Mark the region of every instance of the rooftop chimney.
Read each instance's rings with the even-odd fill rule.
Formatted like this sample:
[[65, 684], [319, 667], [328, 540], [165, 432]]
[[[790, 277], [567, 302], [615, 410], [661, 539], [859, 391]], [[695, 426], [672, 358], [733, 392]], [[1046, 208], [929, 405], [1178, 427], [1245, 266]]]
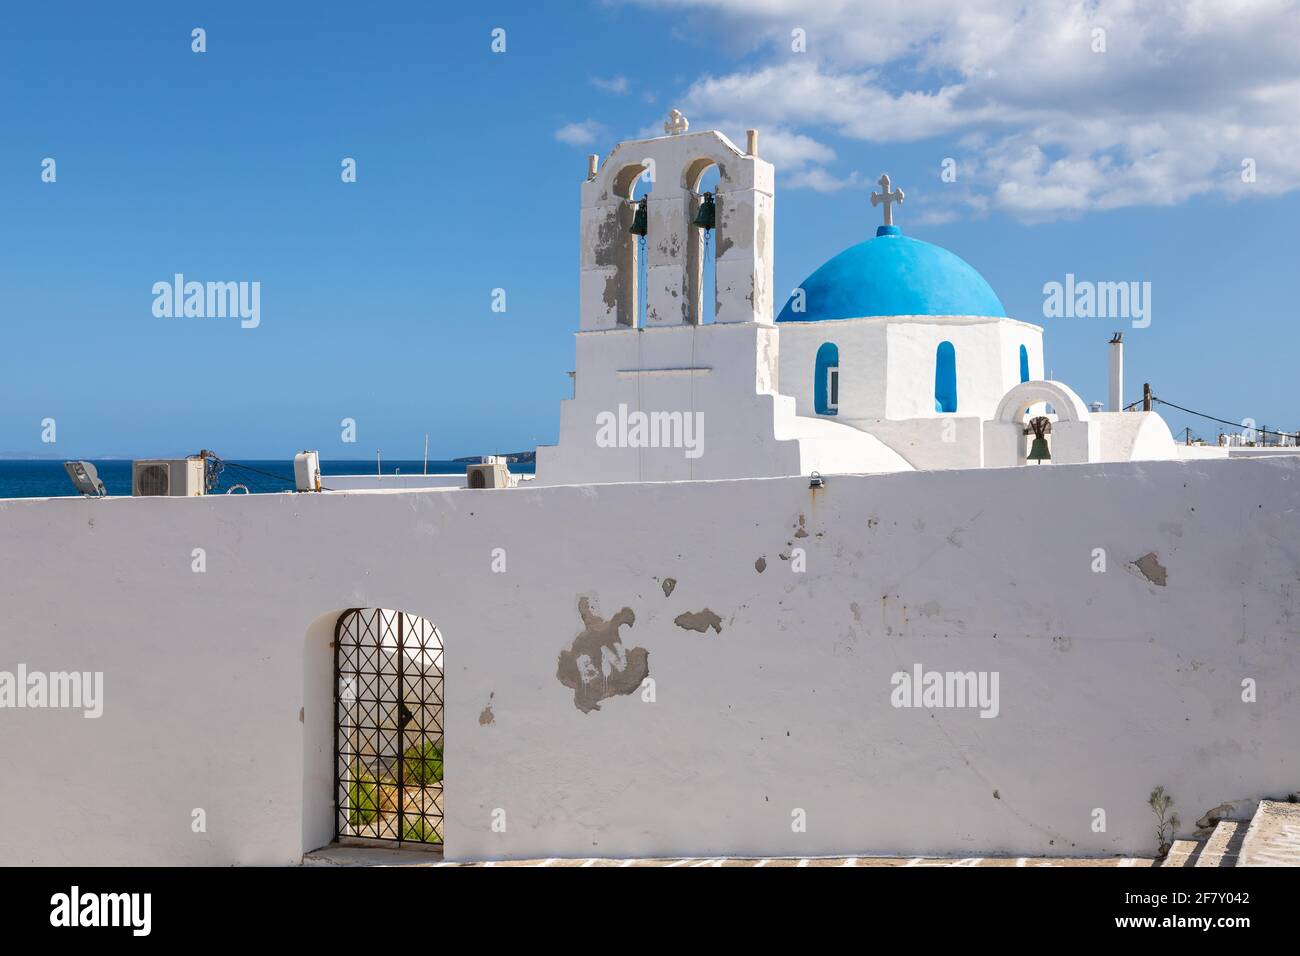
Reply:
[[1123, 393], [1123, 332], [1116, 332], [1110, 341], [1109, 362], [1109, 407], [1111, 412], [1118, 412], [1124, 410]]

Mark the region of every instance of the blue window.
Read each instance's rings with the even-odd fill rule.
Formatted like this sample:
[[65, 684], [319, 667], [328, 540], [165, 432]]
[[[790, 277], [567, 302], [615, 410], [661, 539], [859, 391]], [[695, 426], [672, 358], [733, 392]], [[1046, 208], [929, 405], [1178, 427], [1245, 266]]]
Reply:
[[957, 391], [955, 349], [951, 342], [945, 341], [939, 344], [936, 355], [935, 386], [935, 411], [940, 412], [957, 412]]
[[1020, 382], [1024, 383], [1030, 380], [1028, 353], [1025, 345], [1020, 345], [1019, 350], [1020, 374]]
[[837, 344], [826, 342], [821, 345], [816, 355], [814, 377], [814, 402], [815, 412], [820, 415], [836, 415], [838, 411], [839, 387], [839, 361]]

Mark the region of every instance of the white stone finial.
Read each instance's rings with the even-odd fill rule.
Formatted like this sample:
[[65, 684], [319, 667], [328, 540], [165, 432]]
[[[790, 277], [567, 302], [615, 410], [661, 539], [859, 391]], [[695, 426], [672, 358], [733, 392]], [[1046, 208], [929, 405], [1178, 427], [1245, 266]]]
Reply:
[[904, 202], [904, 193], [900, 188], [890, 192], [891, 179], [887, 174], [883, 174], [878, 181], [884, 192], [880, 194], [873, 192], [870, 197], [872, 207], [884, 204], [884, 226], [893, 226], [892, 204]]
[[686, 132], [689, 128], [689, 122], [679, 109], [671, 109], [667, 120], [664, 124], [664, 130], [667, 135], [677, 135]]

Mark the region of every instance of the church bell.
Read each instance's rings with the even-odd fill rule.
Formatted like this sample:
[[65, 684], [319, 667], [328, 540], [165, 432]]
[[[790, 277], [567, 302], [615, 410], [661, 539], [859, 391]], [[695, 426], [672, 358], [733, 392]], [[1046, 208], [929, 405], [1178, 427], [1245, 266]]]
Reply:
[[1051, 432], [1051, 420], [1043, 416], [1039, 416], [1032, 419], [1029, 423], [1029, 427], [1025, 430], [1026, 434], [1032, 432], [1034, 438], [1026, 460], [1040, 463], [1051, 460], [1050, 450], [1045, 435]]
[[712, 192], [704, 192], [701, 204], [692, 224], [707, 231], [715, 229], [715, 218], [716, 212], [714, 196]]
[[642, 237], [646, 236], [648, 232], [648, 197], [643, 197], [636, 205], [636, 210], [633, 220], [628, 233]]

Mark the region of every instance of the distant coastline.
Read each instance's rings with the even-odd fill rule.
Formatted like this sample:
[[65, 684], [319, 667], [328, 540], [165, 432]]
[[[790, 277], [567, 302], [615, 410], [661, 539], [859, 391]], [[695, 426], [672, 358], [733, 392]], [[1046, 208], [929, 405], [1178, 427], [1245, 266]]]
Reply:
[[[536, 451], [524, 451], [526, 452], [510, 453], [497, 456], [503, 458], [509, 463], [514, 464], [518, 463], [527, 464], [535, 463], [536, 455]], [[466, 456], [456, 458], [451, 460], [459, 463], [477, 463], [488, 456]]]

